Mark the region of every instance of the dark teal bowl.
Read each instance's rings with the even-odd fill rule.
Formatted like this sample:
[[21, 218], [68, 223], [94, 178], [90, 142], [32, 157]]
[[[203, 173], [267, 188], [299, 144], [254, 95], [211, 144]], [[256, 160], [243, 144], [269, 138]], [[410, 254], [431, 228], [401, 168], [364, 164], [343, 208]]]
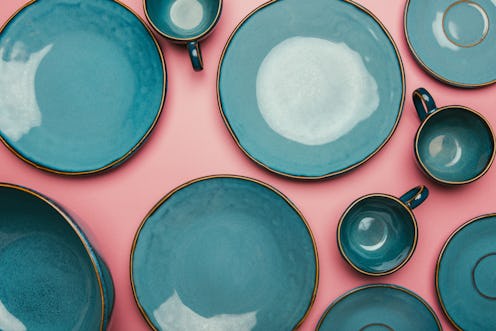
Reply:
[[423, 185], [409, 191], [399, 199], [390, 195], [380, 194], [373, 194], [362, 197], [355, 201], [346, 211], [340, 220], [337, 232], [338, 246], [343, 257], [354, 269], [364, 274], [372, 276], [379, 276], [389, 274], [399, 269], [408, 262], [414, 251], [417, 243], [418, 232], [417, 223], [412, 210], [423, 202], [428, 197], [428, 190]]
[[59, 207], [42, 195], [25, 188], [9, 184], [0, 184], [0, 330], [25, 330], [48, 331], [86, 330], [90, 331], [105, 330], [109, 321], [113, 305], [113, 284], [109, 271], [76, 223]]
[[416, 135], [414, 148], [417, 160], [423, 171], [430, 177], [436, 181], [445, 184], [459, 185], [472, 182], [480, 178], [489, 170], [495, 155], [495, 145], [494, 136], [489, 123], [478, 112], [463, 106], [450, 106], [437, 108], [432, 97], [425, 89], [418, 89], [414, 94], [414, 101], [422, 123]]

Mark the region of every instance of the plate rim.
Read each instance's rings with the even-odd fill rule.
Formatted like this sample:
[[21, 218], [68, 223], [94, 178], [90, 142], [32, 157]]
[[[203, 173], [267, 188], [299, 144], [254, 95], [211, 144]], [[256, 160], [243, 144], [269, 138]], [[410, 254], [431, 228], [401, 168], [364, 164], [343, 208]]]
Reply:
[[326, 309], [320, 318], [316, 327], [315, 331], [319, 331], [328, 314], [338, 303], [357, 292], [358, 292], [372, 288], [385, 288], [398, 290], [407, 294], [415, 298], [422, 304], [427, 308], [434, 318], [438, 327], [439, 331], [443, 330], [441, 323], [438, 317], [433, 309], [426, 300], [416, 293], [411, 290], [406, 288], [402, 286], [397, 285], [388, 283], [379, 283], [375, 284], [368, 284], [356, 287], [342, 294], [332, 301], [330, 305]]
[[395, 122], [388, 135], [383, 141], [372, 153], [361, 160], [342, 169], [329, 172], [322, 175], [299, 175], [281, 171], [260, 161], [250, 154], [241, 144], [240, 140], [235, 133], [230, 124], [223, 109], [220, 93], [220, 80], [222, 64], [227, 50], [232, 40], [238, 31], [244, 24], [249, 19], [259, 11], [275, 3], [284, 0], [269, 0], [251, 11], [239, 22], [231, 33], [222, 51], [218, 66], [216, 82], [217, 102], [219, 110], [225, 126], [238, 147], [245, 155], [259, 166], [273, 173], [289, 178], [306, 180], [310, 181], [330, 178], [336, 176], [349, 172], [362, 165], [380, 152], [389, 141], [395, 132], [403, 113], [405, 101], [406, 87], [405, 71], [403, 62], [398, 48], [391, 34], [382, 22], [369, 10], [365, 7], [351, 0], [340, 0], [340, 1], [351, 5], [360, 10], [372, 18], [379, 26], [383, 31], [394, 49], [398, 62], [401, 74], [402, 88], [402, 94]]
[[302, 213], [288, 197], [272, 185], [266, 183], [254, 178], [240, 175], [224, 174], [219, 174], [215, 175], [208, 175], [190, 180], [174, 188], [159, 200], [146, 215], [141, 222], [135, 234], [131, 248], [130, 257], [129, 273], [131, 282], [131, 288], [135, 302], [147, 324], [155, 331], [160, 330], [155, 326], [142, 306], [138, 297], [134, 280], [134, 270], [133, 266], [134, 254], [142, 228], [153, 214], [170, 198], [177, 192], [194, 184], [213, 179], [235, 179], [257, 184], [273, 192], [285, 201], [298, 215], [308, 233], [313, 246], [315, 269], [314, 286], [312, 294], [306, 310], [300, 319], [292, 329], [295, 330], [306, 320], [314, 304], [318, 289], [320, 273], [319, 264], [318, 251], [316, 241], [310, 225]]
[[478, 84], [464, 83], [451, 80], [437, 73], [426, 64], [419, 56], [415, 50], [410, 40], [407, 26], [408, 16], [408, 11], [410, 7], [412, 0], [407, 0], [404, 8], [403, 23], [403, 27], [405, 38], [407, 42], [409, 50], [418, 64], [420, 65], [422, 69], [432, 77], [443, 83], [456, 87], [470, 89], [484, 87], [489, 86], [496, 83], [496, 78], [490, 81], [483, 83]]
[[496, 213], [489, 213], [482, 215], [478, 216], [467, 221], [460, 226], [453, 230], [448, 238], [443, 245], [443, 246], [436, 263], [435, 276], [435, 281], [436, 295], [441, 307], [444, 314], [452, 325], [459, 331], [463, 331], [463, 329], [453, 320], [451, 316], [448, 312], [446, 308], [440, 292], [439, 280], [440, 266], [448, 246], [454, 237], [466, 228], [472, 224], [487, 218], [492, 218], [496, 217]]
[[[164, 110], [165, 101], [168, 87], [168, 80], [167, 71], [164, 54], [157, 40], [149, 26], [145, 22], [131, 7], [119, 0], [110, 0], [125, 9], [139, 21], [146, 30], [156, 47], [162, 64], [163, 84], [161, 101], [153, 122], [137, 143], [124, 154], [115, 160], [105, 165], [95, 169], [76, 171], [66, 171], [43, 165], [37, 162], [32, 160], [27, 156], [22, 154], [0, 134], [0, 142], [12, 153], [19, 159], [28, 164], [38, 169], [54, 174], [68, 176], [80, 176], [96, 174], [112, 169], [122, 164], [135, 154], [144, 144], [149, 137], [156, 126]], [[39, 0], [29, 0], [15, 11], [0, 27], [0, 37], [3, 33], [5, 28], [19, 15], [26, 9]]]

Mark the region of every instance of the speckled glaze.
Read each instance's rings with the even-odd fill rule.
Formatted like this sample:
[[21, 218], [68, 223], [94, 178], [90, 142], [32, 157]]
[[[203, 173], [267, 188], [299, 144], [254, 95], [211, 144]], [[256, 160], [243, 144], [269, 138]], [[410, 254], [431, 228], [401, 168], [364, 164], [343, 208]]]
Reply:
[[280, 193], [265, 184], [248, 178], [229, 176], [216, 176], [198, 179], [180, 186], [161, 200], [146, 217], [136, 235], [131, 256], [131, 278], [136, 301], [145, 318], [154, 330], [214, 330], [218, 331], [289, 330], [296, 328], [305, 317], [313, 302], [318, 282], [318, 262], [316, 248], [311, 232], [303, 217], [292, 203]]
[[118, 2], [106, 0], [63, 0], [59, 1], [39, 0], [25, 5], [4, 27], [0, 34], [0, 138], [15, 154], [36, 167], [56, 173], [72, 175], [95, 173], [118, 165], [138, 149], [148, 136], [158, 120], [165, 96], [166, 82], [165, 64], [160, 50], [150, 32], [136, 15]]
[[436, 285], [438, 297], [442, 307], [448, 318], [458, 330], [496, 330], [496, 239], [496, 214], [490, 214], [479, 217], [468, 222], [455, 231], [447, 241], [440, 254], [436, 270]]
[[460, 87], [476, 87], [488, 85], [496, 82], [496, 67], [493, 62], [496, 57], [496, 27], [496, 3], [492, 0], [436, 0], [407, 0], [404, 17], [404, 27], [409, 47], [416, 59], [426, 71], [436, 78], [445, 83]]
[[413, 254], [417, 243], [418, 232], [416, 220], [411, 211], [425, 201], [429, 193], [428, 189], [424, 186], [419, 186], [409, 191], [399, 199], [385, 194], [373, 194], [362, 197], [355, 201], [345, 212], [339, 222], [337, 233], [338, 246], [343, 257], [354, 269], [364, 274], [372, 276], [382, 276], [396, 271], [406, 264]]
[[144, 10], [147, 18], [156, 31], [163, 36], [174, 42], [186, 44], [194, 71], [201, 71], [203, 68], [203, 61], [199, 41], [203, 39], [211, 33], [220, 18], [222, 7], [222, 0], [195, 0], [203, 9], [202, 17], [200, 21], [194, 28], [186, 29], [174, 24], [171, 13], [171, 9], [174, 4], [180, 2], [185, 2], [190, 1], [189, 3], [185, 3], [185, 7], [191, 4], [192, 0], [143, 0]]
[[11, 331], [33, 330], [48, 331], [86, 330], [90, 331], [105, 330], [109, 322], [113, 306], [114, 294], [112, 278], [105, 264], [91, 245], [86, 236], [68, 214], [47, 198], [29, 189], [9, 184], [0, 184], [0, 251], [0, 272], [2, 279], [0, 286], [0, 330]]
[[405, 288], [396, 285], [382, 284], [361, 286], [348, 292], [336, 300], [330, 305], [321, 318], [316, 328], [317, 331], [329, 331], [333, 330], [348, 331], [392, 331], [396, 330], [407, 331], [435, 331], [442, 330], [442, 326], [431, 307], [420, 296]]
[[413, 100], [419, 117], [422, 123], [417, 132], [414, 144], [415, 155], [421, 168], [429, 177], [438, 182], [444, 184], [458, 185], [472, 182], [480, 178], [489, 170], [495, 156], [495, 138], [490, 124], [482, 115], [467, 107], [455, 105], [438, 108], [435, 103], [433, 97], [422, 87], [413, 92]]
[[[402, 111], [404, 95], [404, 78], [402, 64], [395, 45], [388, 33], [378, 20], [367, 10], [352, 2], [320, 0], [307, 1], [295, 0], [271, 1], [257, 9], [246, 18], [232, 34], [224, 50], [218, 72], [218, 94], [219, 106], [226, 125], [240, 148], [255, 162], [271, 171], [286, 176], [304, 179], [313, 179], [333, 176], [355, 168], [370, 158], [388, 141], [396, 126]], [[257, 73], [265, 57], [276, 46], [286, 39], [298, 36], [319, 38], [336, 43], [344, 43], [364, 59], [366, 68], [378, 85], [379, 106], [373, 114], [339, 139], [325, 144], [312, 146], [302, 144], [286, 138], [271, 129], [262, 116], [257, 100], [256, 89]], [[340, 112], [347, 113], [345, 108]]]

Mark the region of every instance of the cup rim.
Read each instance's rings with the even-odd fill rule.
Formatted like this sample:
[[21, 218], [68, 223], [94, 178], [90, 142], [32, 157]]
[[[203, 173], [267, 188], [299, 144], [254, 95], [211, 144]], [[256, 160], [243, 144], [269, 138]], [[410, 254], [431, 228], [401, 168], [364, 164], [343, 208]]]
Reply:
[[[424, 173], [430, 178], [439, 183], [449, 185], [464, 185], [473, 182], [477, 180], [487, 173], [492, 165], [496, 155], [496, 140], [493, 129], [487, 119], [482, 114], [475, 110], [465, 106], [459, 105], [449, 105], [437, 108], [422, 121], [417, 131], [414, 142], [414, 150], [417, 161]], [[467, 111], [479, 118], [486, 127], [492, 138], [493, 145], [491, 155], [484, 169], [475, 176], [463, 181], [449, 181], [436, 176], [430, 171], [422, 160], [419, 153], [419, 142], [421, 133], [424, 128], [432, 117], [444, 111], [449, 111], [455, 109], [462, 109], [463, 111]]]
[[31, 195], [49, 205], [72, 229], [77, 236], [80, 242], [83, 246], [90, 260], [98, 284], [101, 303], [100, 322], [99, 330], [102, 331], [104, 330], [106, 314], [107, 305], [105, 303], [105, 292], [103, 286], [103, 276], [100, 271], [93, 249], [79, 227], [78, 227], [69, 214], [62, 209], [55, 203], [40, 193], [25, 187], [8, 183], [0, 182], [0, 188], [4, 188], [13, 189]]
[[[418, 224], [412, 209], [405, 203], [395, 196], [383, 193], [371, 193], [363, 196], [357, 199], [347, 207], [347, 208], [340, 218], [337, 229], [337, 238], [338, 248], [341, 255], [352, 268], [364, 275], [377, 277], [391, 274], [402, 268], [412, 257], [417, 245], [418, 239]], [[367, 271], [359, 267], [348, 257], [343, 248], [341, 240], [341, 228], [344, 221], [349, 212], [359, 203], [365, 200], [374, 197], [380, 197], [392, 200], [402, 206], [410, 215], [410, 219], [414, 228], [414, 239], [407, 256], [397, 265], [393, 268], [388, 269], [380, 272], [373, 272]]]
[[156, 25], [151, 18], [148, 11], [147, 4], [147, 0], [142, 0], [145, 17], [154, 30], [163, 37], [175, 42], [184, 43], [195, 41], [198, 41], [206, 37], [215, 27], [219, 21], [222, 10], [223, 4], [223, 0], [218, 0], [219, 3], [215, 17], [211, 24], [202, 32], [194, 36], [187, 38], [181, 38], [175, 37], [165, 32]]

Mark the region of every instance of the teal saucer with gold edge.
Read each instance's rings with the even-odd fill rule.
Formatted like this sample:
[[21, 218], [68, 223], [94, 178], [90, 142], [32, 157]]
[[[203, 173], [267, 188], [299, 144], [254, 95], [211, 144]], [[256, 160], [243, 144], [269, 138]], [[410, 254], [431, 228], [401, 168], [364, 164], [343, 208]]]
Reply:
[[114, 303], [114, 291], [112, 279], [109, 270], [77, 223], [59, 206], [46, 197], [34, 191], [16, 185], [0, 183], [0, 330], [7, 331], [60, 331], [75, 330], [102, 331], [107, 329]]
[[496, 330], [496, 218], [496, 214], [488, 214], [474, 219], [466, 223], [456, 230], [448, 239], [440, 254], [436, 269], [436, 287], [438, 297], [444, 312], [453, 325], [459, 330]]
[[317, 325], [316, 331], [419, 331], [441, 331], [442, 327], [432, 308], [421, 297], [409, 290], [400, 286], [387, 284], [374, 284], [356, 288], [346, 293], [334, 301], [326, 310]]
[[308, 314], [316, 295], [318, 280], [318, 262], [316, 246], [311, 231], [302, 215], [288, 199], [275, 189], [259, 181], [243, 177], [221, 175], [196, 179], [180, 186], [160, 200], [145, 218], [136, 234], [131, 254], [131, 280], [136, 302], [146, 320], [154, 330], [185, 330], [248, 331], [289, 330], [297, 328]]
[[404, 30], [409, 47], [418, 63], [432, 76], [445, 83], [456, 86], [469, 88], [485, 86], [496, 82], [496, 67], [493, 62], [496, 57], [496, 3], [492, 0], [408, 0], [404, 11]]

